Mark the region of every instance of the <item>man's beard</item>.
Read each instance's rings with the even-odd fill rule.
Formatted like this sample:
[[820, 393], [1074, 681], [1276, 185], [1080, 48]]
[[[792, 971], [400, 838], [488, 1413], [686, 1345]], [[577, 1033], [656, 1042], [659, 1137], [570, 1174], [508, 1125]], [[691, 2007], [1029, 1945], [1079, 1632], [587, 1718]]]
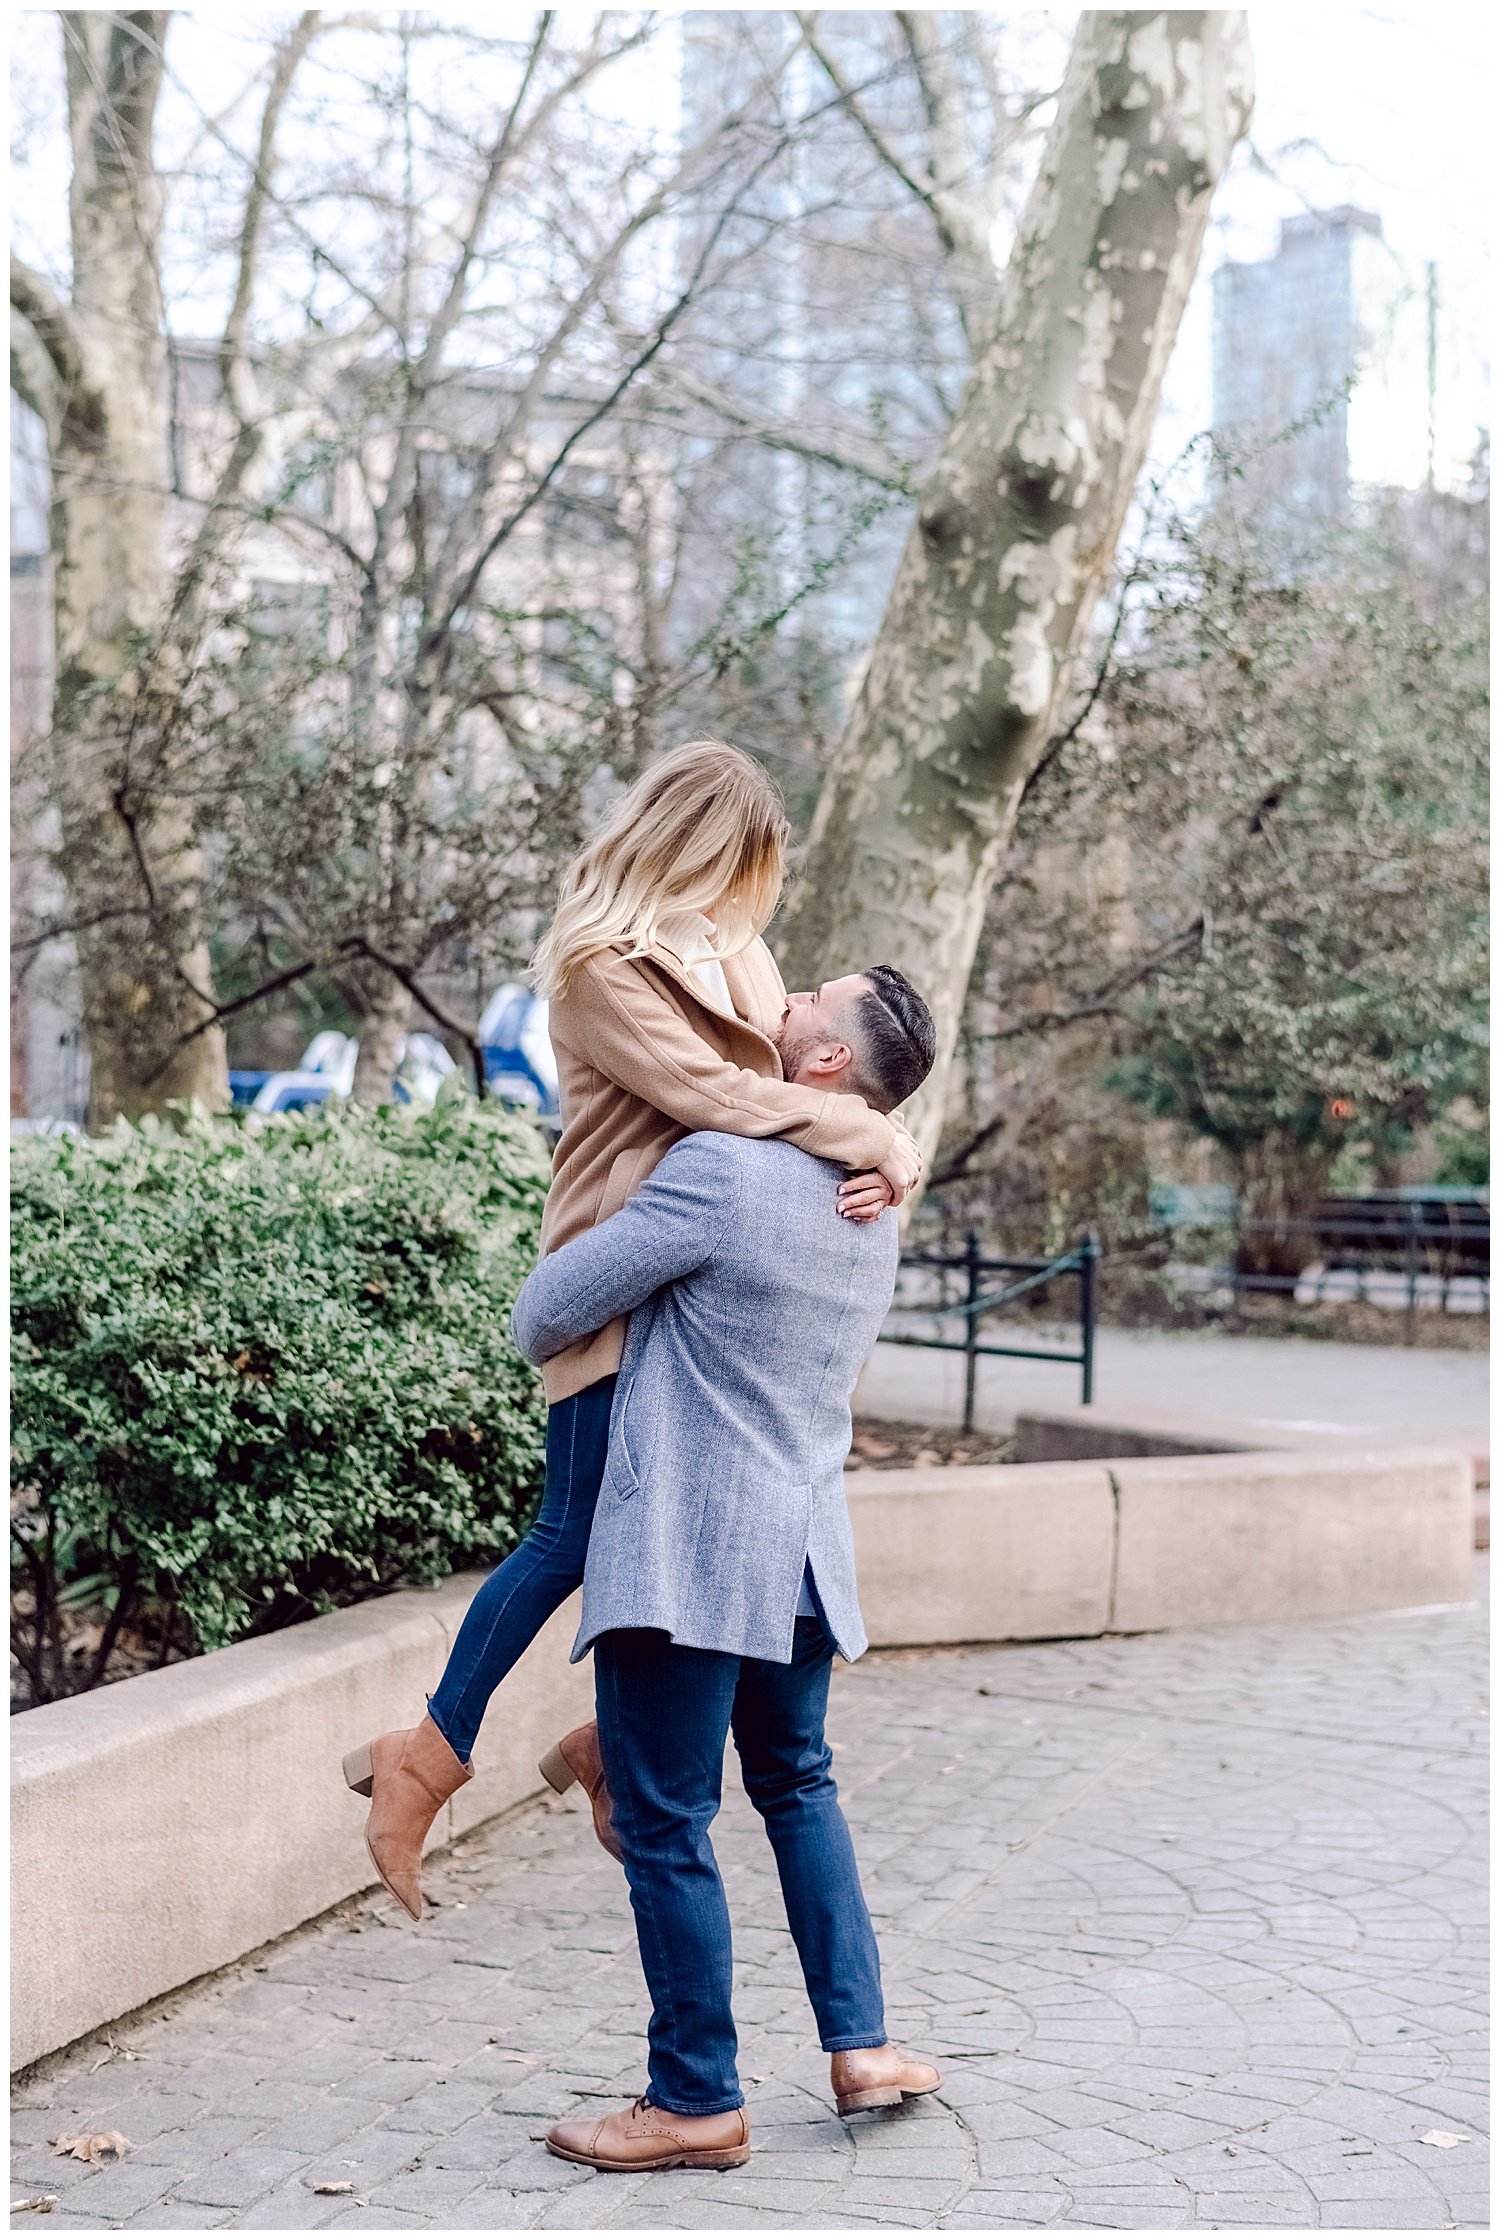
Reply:
[[781, 1059], [783, 1079], [792, 1081], [799, 1070], [807, 1052], [819, 1038], [805, 1033], [798, 1033], [792, 1018], [789, 1014], [772, 1038]]

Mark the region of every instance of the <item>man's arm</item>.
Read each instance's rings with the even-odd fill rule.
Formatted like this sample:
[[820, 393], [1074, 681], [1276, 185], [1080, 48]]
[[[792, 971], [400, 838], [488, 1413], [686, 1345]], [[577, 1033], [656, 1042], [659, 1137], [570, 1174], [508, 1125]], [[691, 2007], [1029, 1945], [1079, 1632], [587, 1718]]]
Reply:
[[663, 1287], [708, 1262], [738, 1211], [739, 1176], [728, 1138], [705, 1132], [675, 1144], [639, 1191], [615, 1215], [546, 1256], [521, 1288], [512, 1315], [512, 1337], [520, 1352], [538, 1365], [635, 1307]]

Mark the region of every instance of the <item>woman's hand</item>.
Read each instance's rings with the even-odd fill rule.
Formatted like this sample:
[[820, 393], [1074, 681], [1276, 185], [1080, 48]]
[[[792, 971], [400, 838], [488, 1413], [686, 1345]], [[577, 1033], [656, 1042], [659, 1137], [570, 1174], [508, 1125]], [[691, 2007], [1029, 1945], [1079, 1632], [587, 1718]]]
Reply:
[[862, 1223], [876, 1220], [887, 1207], [900, 1204], [920, 1178], [922, 1167], [921, 1151], [901, 1122], [895, 1121], [896, 1139], [889, 1156], [880, 1168], [849, 1175], [838, 1187], [838, 1211], [846, 1218]]
[[892, 1185], [881, 1171], [871, 1170], [846, 1177], [838, 1187], [838, 1211], [844, 1218], [863, 1224], [876, 1220], [885, 1209], [895, 1201]]
[[896, 1120], [893, 1124], [896, 1130], [896, 1138], [891, 1150], [878, 1169], [891, 1186], [891, 1203], [899, 1206], [917, 1184], [922, 1173], [922, 1155], [914, 1139], [900, 1121]]

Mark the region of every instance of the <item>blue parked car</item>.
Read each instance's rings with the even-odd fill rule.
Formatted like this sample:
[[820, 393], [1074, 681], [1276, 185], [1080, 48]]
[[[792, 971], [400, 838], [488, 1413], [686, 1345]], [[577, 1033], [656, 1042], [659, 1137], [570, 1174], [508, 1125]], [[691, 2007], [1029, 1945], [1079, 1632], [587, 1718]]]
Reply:
[[[358, 1049], [357, 1039], [326, 1029], [312, 1038], [297, 1069], [278, 1072], [231, 1071], [229, 1079], [234, 1106], [258, 1115], [300, 1111], [317, 1107], [331, 1095], [348, 1096], [352, 1088]], [[455, 1069], [451, 1055], [435, 1037], [418, 1031], [405, 1038], [394, 1086], [395, 1102], [430, 1105], [445, 1077]]]
[[561, 1128], [557, 1068], [547, 1029], [548, 1003], [521, 984], [507, 982], [494, 993], [481, 1018], [478, 1037], [482, 1052], [487, 1093], [534, 1115], [546, 1133], [555, 1137]]

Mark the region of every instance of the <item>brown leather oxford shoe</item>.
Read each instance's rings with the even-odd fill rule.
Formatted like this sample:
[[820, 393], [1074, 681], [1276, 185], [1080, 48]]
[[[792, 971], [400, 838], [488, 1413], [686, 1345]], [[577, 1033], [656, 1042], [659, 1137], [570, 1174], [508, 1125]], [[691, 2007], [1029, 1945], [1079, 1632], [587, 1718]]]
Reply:
[[943, 2080], [937, 2066], [908, 2054], [892, 2044], [837, 2052], [831, 2056], [831, 2083], [840, 2116], [898, 2104], [906, 2097], [918, 2096], [937, 2090]]
[[613, 2111], [602, 2118], [588, 2117], [557, 2123], [546, 2135], [547, 2150], [558, 2157], [605, 2171], [648, 2171], [681, 2168], [724, 2169], [740, 2166], [750, 2158], [748, 2119], [744, 2108], [708, 2116], [679, 2115], [652, 2106], [642, 2097], [629, 2108]]

